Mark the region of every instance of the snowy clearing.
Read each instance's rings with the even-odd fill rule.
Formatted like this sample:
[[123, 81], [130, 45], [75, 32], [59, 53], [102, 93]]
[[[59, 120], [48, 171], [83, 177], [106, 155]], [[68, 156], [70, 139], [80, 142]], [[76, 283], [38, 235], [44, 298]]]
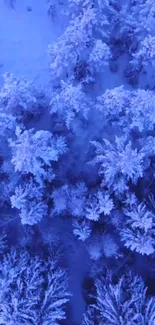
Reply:
[[29, 80], [32, 79], [39, 85], [46, 86], [49, 82], [50, 77], [49, 70], [49, 65], [47, 52], [49, 44], [56, 40], [57, 37], [60, 33], [62, 26], [60, 23], [53, 27], [52, 17], [48, 16], [47, 9], [48, 8], [46, 0], [22, 0], [24, 1], [17, 0], [12, 2], [14, 4], [14, 8], [11, 7], [11, 1], [9, 0], [2, 0], [0, 4], [0, 45], [1, 49], [0, 54], [0, 84], [3, 80], [2, 75], [6, 72], [11, 72], [17, 77], [23, 76]]

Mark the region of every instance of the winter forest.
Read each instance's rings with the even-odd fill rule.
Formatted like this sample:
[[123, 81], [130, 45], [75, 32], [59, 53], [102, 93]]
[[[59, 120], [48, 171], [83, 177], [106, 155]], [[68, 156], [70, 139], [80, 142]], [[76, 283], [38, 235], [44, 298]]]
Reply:
[[0, 325], [155, 325], [155, 0], [0, 0], [0, 212]]

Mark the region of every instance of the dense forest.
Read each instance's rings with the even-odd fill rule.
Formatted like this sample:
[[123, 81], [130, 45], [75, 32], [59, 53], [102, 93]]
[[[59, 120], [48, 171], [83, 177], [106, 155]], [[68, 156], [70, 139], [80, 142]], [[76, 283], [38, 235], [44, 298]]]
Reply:
[[[0, 205], [1, 209], [0, 228], [0, 325], [155, 325], [155, 136], [155, 0], [39, 0], [33, 8], [33, 1], [24, 0], [28, 3], [25, 9], [28, 15], [35, 14], [35, 6], [45, 2], [47, 19], [51, 22], [51, 33], [57, 30], [57, 35], [45, 50], [48, 61], [48, 79], [46, 85], [16, 74], [11, 67], [3, 73], [3, 80], [0, 85]], [[19, 0], [2, 0], [3, 8], [22, 17], [18, 7]], [[5, 69], [1, 62], [5, 57], [2, 46], [9, 29], [3, 35], [0, 27], [0, 39], [2, 51], [0, 55], [0, 69]], [[33, 46], [27, 50], [27, 56], [33, 59]], [[58, 32], [57, 25], [63, 22]], [[10, 61], [6, 52], [6, 63]], [[10, 56], [15, 54], [13, 47]]]

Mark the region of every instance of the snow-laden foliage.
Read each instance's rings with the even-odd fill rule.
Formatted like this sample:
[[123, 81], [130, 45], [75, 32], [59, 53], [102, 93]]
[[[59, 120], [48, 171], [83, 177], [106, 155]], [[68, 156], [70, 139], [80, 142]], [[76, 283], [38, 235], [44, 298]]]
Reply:
[[95, 238], [94, 241], [93, 239], [89, 245], [87, 245], [87, 249], [91, 260], [96, 261], [100, 259], [103, 255], [102, 245], [101, 240], [101, 238]]
[[[141, 304], [137, 304], [137, 312], [135, 318], [135, 323], [139, 325], [144, 324], [153, 325], [155, 321], [155, 301], [154, 297], [150, 298], [151, 299], [146, 299], [146, 296], [144, 292], [143, 298], [141, 302]], [[141, 311], [144, 310], [144, 312]]]
[[148, 206], [151, 211], [155, 212], [155, 197], [153, 193], [151, 192], [148, 196], [148, 198], [144, 201], [146, 201], [146, 205]]
[[155, 217], [152, 212], [149, 211], [144, 204], [140, 203], [141, 204], [134, 205], [127, 209], [124, 209], [124, 213], [126, 218], [126, 221], [124, 226], [120, 233], [121, 238], [124, 242], [126, 247], [130, 249], [131, 251], [135, 251], [143, 255], [145, 254], [148, 255], [153, 254], [155, 250], [155, 241], [154, 237], [155, 225]]
[[7, 255], [6, 255], [3, 261], [0, 265], [0, 323], [5, 325], [22, 324], [24, 325], [37, 324], [37, 315], [36, 311], [40, 302], [41, 288], [43, 284], [42, 268], [41, 263], [38, 258], [31, 258], [28, 254], [24, 252], [19, 255], [17, 251], [13, 250]]
[[137, 52], [132, 54], [133, 59], [131, 60], [131, 64], [137, 69], [145, 68], [143, 69], [145, 69], [150, 65], [153, 67], [155, 67], [155, 36], [148, 35], [145, 39], [140, 42], [139, 47]]
[[130, 121], [129, 129], [138, 128], [140, 132], [153, 129], [155, 122], [155, 95], [153, 91], [139, 89], [134, 92], [132, 92], [132, 95], [130, 101], [130, 108], [127, 110], [130, 117], [132, 113], [131, 123]]
[[138, 206], [138, 200], [135, 194], [136, 193], [134, 193], [130, 191], [129, 191], [125, 193], [125, 197], [123, 201], [123, 202], [126, 208], [132, 208], [136, 206], [137, 204]]
[[155, 95], [153, 91], [149, 90], [139, 89], [131, 91], [127, 90], [122, 86], [111, 89], [108, 89], [101, 95], [97, 97], [96, 106], [97, 111], [101, 112], [101, 113], [104, 118], [104, 123], [105, 125], [110, 122], [113, 125], [118, 128], [119, 126], [127, 135], [131, 130], [137, 129], [141, 132], [153, 129], [155, 122]]
[[109, 284], [106, 285], [106, 283], [102, 282], [104, 280], [100, 280], [96, 281], [97, 299], [97, 307], [99, 311], [99, 320], [105, 324], [118, 325], [120, 324], [119, 319], [121, 319], [121, 324], [124, 325], [128, 325], [132, 323], [132, 315], [131, 311], [132, 311], [131, 307], [134, 301], [133, 297], [126, 300], [123, 290], [123, 279], [124, 278], [120, 279], [119, 283], [115, 285]]
[[29, 182], [22, 185], [24, 186], [19, 185], [19, 186], [15, 188], [15, 194], [11, 196], [10, 201], [11, 199], [11, 204], [12, 208], [16, 208], [20, 210], [20, 211], [19, 215], [21, 219], [21, 222], [24, 226], [24, 224], [33, 225], [39, 222], [42, 218], [42, 217], [47, 215], [47, 206], [46, 202], [43, 201], [43, 189], [32, 181]]
[[32, 225], [37, 224], [43, 217], [47, 215], [47, 204], [44, 202], [37, 202], [33, 201], [31, 202], [27, 202], [26, 206], [21, 208], [19, 215], [21, 219], [21, 222], [24, 226], [25, 224]]
[[65, 312], [64, 308], [69, 299], [69, 294], [67, 288], [67, 281], [68, 283], [66, 272], [58, 267], [54, 261], [54, 263], [50, 262], [44, 263], [37, 257], [31, 256], [25, 251], [21, 252], [15, 250], [11, 250], [11, 252], [6, 255], [0, 265], [0, 323], [6, 325], [20, 324], [31, 325], [40, 325], [38, 324], [47, 325], [49, 324], [54, 325], [58, 325], [60, 320], [65, 319]]
[[[109, 187], [113, 187], [116, 184], [120, 184], [122, 181], [122, 176], [125, 183], [132, 181], [135, 185], [139, 178], [143, 177], [143, 168], [144, 163], [143, 162], [145, 154], [137, 149], [138, 148], [133, 149], [131, 141], [127, 141], [125, 137], [119, 137], [115, 136], [115, 142], [113, 143], [106, 139], [103, 139], [103, 144], [96, 141], [91, 141], [91, 144], [95, 147], [96, 151], [96, 156], [91, 162], [93, 165], [98, 164], [99, 166], [99, 174], [102, 175], [104, 184]], [[123, 184], [124, 188], [125, 191], [125, 184]]]
[[73, 223], [73, 232], [74, 234], [79, 240], [84, 241], [90, 237], [92, 229], [91, 231], [90, 223], [85, 220], [80, 221], [80, 219], [78, 222], [78, 220]]
[[119, 20], [119, 31], [124, 40], [129, 38], [130, 38], [130, 44], [136, 40], [138, 42], [145, 38], [148, 34], [152, 34], [154, 30], [153, 31], [155, 19], [155, 4], [153, 0], [142, 0], [134, 1], [135, 0], [131, 1], [129, 5], [123, 3], [118, 20]]
[[[12, 172], [12, 169], [10, 175], [7, 175], [3, 169], [1, 175], [5, 175], [5, 178], [1, 181], [0, 190], [0, 206], [10, 206], [10, 198], [14, 193], [15, 187], [18, 186], [19, 180], [20, 179], [19, 175], [16, 174], [18, 173], [14, 173], [14, 169]], [[2, 168], [4, 167], [2, 164]], [[3, 174], [4, 173], [6, 174]]]
[[92, 24], [96, 18], [95, 13], [92, 8], [85, 13], [85, 16], [79, 16], [72, 20], [62, 36], [61, 36], [57, 42], [49, 46], [49, 54], [51, 62], [51, 71], [54, 79], [57, 78], [64, 78], [67, 73], [68, 76], [72, 74], [73, 70], [76, 65], [77, 59], [82, 55], [84, 51], [88, 52], [87, 48], [90, 41], [90, 37], [92, 33]]
[[66, 316], [65, 307], [68, 302], [71, 295], [68, 291], [68, 279], [66, 271], [62, 269], [51, 263], [49, 263], [48, 268], [49, 269], [47, 275], [45, 279], [46, 290], [42, 289], [43, 291], [43, 299], [41, 302], [41, 309], [39, 314], [40, 314], [38, 325], [41, 321], [43, 325], [59, 325], [62, 320], [66, 319]]
[[114, 119], [118, 119], [120, 115], [128, 104], [129, 98], [129, 91], [125, 90], [123, 86], [119, 86], [121, 87], [116, 87], [112, 89], [108, 89], [101, 95], [97, 97], [96, 108], [98, 110], [102, 112], [106, 118], [110, 120], [116, 118]]
[[153, 0], [140, 0], [137, 4], [136, 2], [132, 8], [132, 15], [135, 16], [136, 24], [136, 31], [137, 35], [139, 33], [141, 36], [145, 34], [150, 33], [150, 35], [153, 31], [153, 27], [155, 20], [155, 4]]
[[103, 252], [105, 256], [105, 257], [110, 258], [115, 257], [113, 258], [118, 258], [118, 252], [119, 248], [114, 239], [111, 235], [107, 233], [108, 234], [104, 234], [103, 239], [102, 246]]
[[[89, 3], [85, 3], [84, 7], [80, 9], [76, 15], [73, 8], [73, 14], [68, 26], [62, 36], [61, 35], [57, 42], [49, 46], [49, 54], [51, 62], [51, 70], [53, 79], [57, 78], [64, 79], [68, 76], [72, 76], [75, 67], [79, 59], [87, 61], [89, 56], [89, 61], [93, 68], [94, 63], [96, 64], [97, 70], [98, 68], [97, 64], [105, 65], [110, 57], [110, 50], [108, 45], [104, 41], [104, 39], [107, 39], [107, 27], [109, 23], [105, 15], [102, 10], [96, 8]], [[99, 38], [95, 39], [97, 34]], [[92, 51], [92, 54], [89, 53]]]
[[125, 68], [125, 75], [128, 79], [129, 83], [137, 85], [141, 71], [149, 72], [148, 65], [153, 66], [154, 64], [154, 34], [155, 12], [155, 5], [153, 0], [132, 0], [128, 2], [122, 2], [119, 7], [119, 9], [113, 20], [113, 29], [111, 42], [112, 46], [112, 51], [116, 59], [122, 55], [120, 54], [128, 54], [131, 61], [126, 70]]
[[36, 131], [32, 129], [22, 131], [19, 127], [16, 130], [16, 139], [10, 139], [9, 144], [11, 148], [12, 152], [12, 157], [11, 162], [13, 163], [15, 170], [20, 172], [23, 174], [32, 174], [35, 178], [37, 182], [42, 183], [42, 181], [46, 179], [50, 182], [54, 177], [54, 173], [52, 170], [52, 162], [58, 161], [60, 156], [67, 150], [65, 141], [63, 137], [54, 137], [51, 132], [42, 130]]
[[140, 325], [144, 324], [153, 325], [155, 321], [155, 298], [146, 298], [146, 289], [142, 280], [142, 279], [137, 276], [132, 276], [130, 275], [126, 278], [125, 276], [120, 279], [117, 284], [109, 283], [103, 279], [101, 279], [96, 281], [96, 295], [97, 303], [96, 308], [99, 314], [98, 322], [107, 325]]
[[2, 234], [1, 232], [0, 239], [0, 254], [4, 254], [4, 252], [8, 245], [7, 240], [7, 235], [4, 231]]
[[91, 52], [89, 56], [89, 61], [88, 59], [89, 64], [92, 68], [92, 70], [99, 72], [104, 66], [108, 65], [109, 59], [111, 58], [111, 54], [110, 49], [106, 43], [101, 40], [97, 39], [99, 40], [96, 40]]
[[154, 157], [155, 153], [155, 137], [153, 136], [148, 136], [143, 138], [142, 137], [139, 141], [139, 143], [142, 147], [142, 150], [147, 158], [151, 159], [151, 157]]
[[82, 218], [80, 217], [86, 218], [92, 221], [98, 221], [101, 215], [104, 214], [105, 216], [109, 215], [112, 210], [114, 206], [113, 202], [108, 192], [104, 191], [93, 191], [88, 194], [88, 190], [83, 182], [79, 182], [74, 186], [65, 185], [53, 191], [52, 196], [54, 203], [54, 208], [53, 213], [61, 215], [62, 214], [68, 213], [72, 216]]
[[92, 307], [88, 308], [87, 312], [83, 315], [83, 318], [82, 325], [94, 325], [95, 320], [94, 317], [94, 312], [92, 308], [90, 308]]
[[[98, 25], [97, 24], [96, 28], [98, 27], [98, 32], [99, 30], [102, 35], [104, 34], [105, 36], [105, 32], [104, 29], [108, 26], [109, 28], [109, 23], [108, 19], [116, 15], [116, 8], [117, 2], [114, 0], [105, 0], [104, 2], [100, 0], [95, 0], [92, 4], [92, 0], [70, 0], [68, 1], [69, 7], [69, 11], [72, 18], [73, 16], [73, 18], [78, 14], [85, 11], [88, 8], [94, 8], [99, 18], [100, 16], [100, 21], [98, 21]], [[99, 27], [103, 26], [102, 27], [104, 26], [103, 30], [100, 30]]]
[[52, 211], [56, 214], [62, 214], [67, 213], [67, 212], [76, 217], [80, 217], [83, 215], [83, 211], [85, 204], [85, 196], [87, 192], [87, 188], [83, 182], [79, 182], [74, 186], [65, 185], [53, 191], [52, 196], [54, 203], [54, 211]]
[[92, 233], [92, 238], [90, 238], [90, 241], [88, 245], [87, 243], [87, 249], [91, 259], [95, 261], [99, 260], [100, 259], [104, 256], [104, 261], [106, 257], [107, 258], [113, 258], [117, 259], [119, 256], [119, 247], [116, 243], [113, 237], [108, 233], [103, 233], [103, 234], [96, 236], [94, 236], [94, 238]]
[[87, 118], [88, 113], [90, 104], [89, 103], [89, 99], [86, 94], [82, 91], [82, 86], [81, 84], [75, 85], [72, 84], [67, 82], [62, 81], [61, 83], [61, 87], [52, 93], [52, 98], [50, 103], [51, 107], [51, 114], [53, 113], [57, 113], [67, 125], [67, 128], [71, 128], [73, 120], [77, 117], [78, 113], [79, 113], [86, 118]]
[[41, 200], [43, 195], [43, 193], [42, 188], [38, 186], [31, 180], [30, 182], [24, 183], [15, 188], [15, 194], [10, 198], [11, 200], [12, 207], [14, 207], [18, 209], [20, 209], [25, 206], [28, 202], [30, 200], [36, 199]]
[[103, 214], [106, 216], [107, 215], [109, 215], [114, 206], [113, 203], [113, 202], [108, 193], [100, 191], [99, 191], [94, 195], [90, 195], [88, 199], [85, 204], [85, 214], [86, 218], [93, 221], [97, 221], [100, 219], [100, 215]]
[[10, 136], [11, 136], [15, 133], [16, 125], [17, 125], [15, 117], [14, 117], [11, 115], [6, 113], [0, 112], [0, 133], [1, 139], [3, 136], [4, 140], [6, 136], [6, 138]]
[[8, 73], [4, 74], [4, 84], [2, 88], [0, 90], [0, 104], [4, 109], [4, 111], [11, 114], [16, 117], [20, 120], [27, 116], [29, 114], [36, 115], [40, 114], [40, 110], [42, 105], [43, 105], [43, 94], [35, 88], [34, 83], [26, 80], [27, 79], [21, 78], [17, 78], [11, 73]]

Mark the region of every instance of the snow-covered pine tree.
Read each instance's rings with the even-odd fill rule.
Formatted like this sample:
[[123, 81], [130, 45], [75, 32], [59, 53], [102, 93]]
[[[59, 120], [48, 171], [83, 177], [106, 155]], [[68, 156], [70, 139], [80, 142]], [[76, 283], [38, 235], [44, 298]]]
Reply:
[[67, 288], [68, 282], [66, 271], [58, 267], [56, 260], [45, 262], [39, 259], [39, 257], [31, 256], [25, 251], [20, 251], [12, 249], [4, 258], [0, 265], [0, 324], [7, 325], [19, 324], [26, 325], [58, 325], [60, 320], [66, 319], [65, 311], [65, 307], [69, 300], [70, 295]]
[[29, 174], [33, 175], [36, 181], [40, 184], [42, 184], [46, 178], [50, 182], [54, 177], [54, 173], [52, 169], [52, 162], [58, 161], [60, 156], [67, 151], [66, 143], [64, 137], [54, 137], [50, 131], [46, 131], [42, 130], [36, 131], [36, 133], [34, 129], [24, 130], [17, 126], [16, 131], [16, 139], [9, 139], [9, 145], [11, 148], [12, 153], [12, 157], [11, 162], [13, 163], [15, 170], [23, 174]]

